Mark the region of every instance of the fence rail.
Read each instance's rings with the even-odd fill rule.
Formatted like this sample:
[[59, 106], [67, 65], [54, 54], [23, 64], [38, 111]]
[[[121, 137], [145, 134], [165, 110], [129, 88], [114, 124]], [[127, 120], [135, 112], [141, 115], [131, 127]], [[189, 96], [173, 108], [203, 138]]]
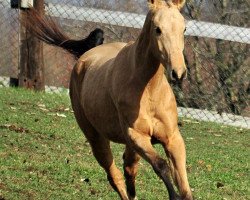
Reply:
[[178, 115], [182, 117], [185, 117], [193, 119], [200, 121], [204, 121], [213, 122], [221, 124], [227, 125], [244, 128], [250, 129], [250, 118], [248, 117], [244, 117], [231, 114], [225, 113], [218, 114], [217, 112], [213, 111], [203, 110], [190, 108], [178, 107]]

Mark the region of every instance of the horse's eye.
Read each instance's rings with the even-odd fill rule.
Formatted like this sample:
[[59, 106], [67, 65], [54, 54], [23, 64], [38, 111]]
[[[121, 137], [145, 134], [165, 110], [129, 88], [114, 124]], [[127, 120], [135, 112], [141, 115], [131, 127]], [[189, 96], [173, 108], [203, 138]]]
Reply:
[[186, 28], [185, 26], [184, 33], [186, 32]]
[[155, 30], [158, 36], [159, 35], [162, 33], [162, 32], [160, 28], [158, 27], [157, 26]]

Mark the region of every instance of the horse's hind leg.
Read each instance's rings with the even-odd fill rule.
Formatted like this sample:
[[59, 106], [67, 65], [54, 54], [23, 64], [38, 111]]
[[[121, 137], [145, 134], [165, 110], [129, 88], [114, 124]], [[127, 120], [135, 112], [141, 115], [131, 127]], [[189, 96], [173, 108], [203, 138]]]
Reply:
[[89, 141], [94, 155], [99, 164], [103, 167], [107, 174], [107, 177], [110, 183], [113, 188], [119, 195], [122, 200], [129, 200], [128, 196], [127, 195], [126, 188], [121, 171], [117, 168], [113, 159], [112, 153], [110, 147], [110, 142], [97, 134], [97, 137], [95, 134], [95, 137], [90, 140]]
[[113, 159], [112, 153], [110, 147], [110, 142], [99, 134], [94, 128], [91, 124], [86, 117], [84, 113], [80, 108], [78, 101], [77, 103], [77, 98], [71, 98], [72, 104], [72, 108], [73, 106], [75, 116], [78, 123], [78, 124], [84, 133], [90, 144], [94, 155], [99, 164], [103, 167], [107, 174], [108, 179], [112, 187], [117, 191], [119, 195], [122, 200], [129, 200], [126, 191], [126, 187], [124, 182], [122, 173], [120, 171], [116, 166]]
[[136, 199], [135, 182], [135, 177], [137, 173], [138, 167], [138, 163], [140, 159], [140, 156], [132, 149], [128, 146], [126, 146], [126, 149], [123, 156], [124, 162], [124, 173], [126, 180], [127, 192], [130, 200], [134, 200]]
[[110, 147], [110, 142], [99, 134], [100, 133], [96, 132], [94, 128], [91, 128], [91, 124], [84, 132], [86, 137], [91, 145], [92, 151], [96, 159], [100, 165], [105, 171], [107, 173], [107, 177], [110, 184], [113, 188], [119, 195], [122, 200], [129, 200], [128, 195], [127, 197], [126, 187], [124, 182], [123, 175], [120, 170], [116, 167]]

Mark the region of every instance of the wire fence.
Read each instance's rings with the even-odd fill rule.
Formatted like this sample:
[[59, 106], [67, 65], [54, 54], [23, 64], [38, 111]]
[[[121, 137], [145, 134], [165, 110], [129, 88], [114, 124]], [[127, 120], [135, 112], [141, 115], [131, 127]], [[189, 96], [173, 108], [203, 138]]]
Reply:
[[[250, 51], [249, 45], [250, 41], [249, 16], [247, 1], [243, 2], [234, 0], [230, 1], [225, 0], [221, 1], [209, 0], [197, 1], [187, 0], [187, 4], [183, 10], [183, 13], [187, 20], [186, 27], [185, 57], [188, 70], [188, 78], [180, 85], [173, 85], [177, 99], [180, 115], [194, 118], [198, 120], [214, 121], [247, 128], [250, 128]], [[135, 1], [129, 0], [46, 0], [45, 7], [46, 14], [52, 16], [56, 22], [70, 38], [80, 39], [85, 37], [93, 30], [98, 27], [104, 30], [105, 34], [105, 43], [117, 41], [127, 42], [136, 39], [144, 22], [147, 11], [147, 0], [139, 0]], [[0, 33], [1, 37], [0, 44], [0, 85], [4, 86], [15, 85], [15, 81], [18, 76], [19, 42], [19, 11], [15, 9], [10, 9], [10, 0], [0, 0]], [[44, 44], [44, 53], [45, 75], [46, 90], [59, 92], [67, 89], [71, 70], [76, 60], [70, 55], [64, 51], [58, 48]]]

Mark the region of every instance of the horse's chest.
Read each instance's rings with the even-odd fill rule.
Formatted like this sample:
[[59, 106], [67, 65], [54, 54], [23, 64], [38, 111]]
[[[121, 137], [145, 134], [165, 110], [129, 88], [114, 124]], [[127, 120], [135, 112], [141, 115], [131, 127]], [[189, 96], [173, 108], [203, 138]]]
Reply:
[[177, 126], [177, 113], [176, 104], [174, 100], [174, 99], [163, 98], [161, 99], [153, 99], [149, 97], [145, 101], [141, 103], [140, 110], [138, 111], [139, 115], [138, 116], [135, 124], [137, 129], [139, 129], [144, 132], [149, 134], [152, 138], [163, 138], [173, 133], [175, 130]]

